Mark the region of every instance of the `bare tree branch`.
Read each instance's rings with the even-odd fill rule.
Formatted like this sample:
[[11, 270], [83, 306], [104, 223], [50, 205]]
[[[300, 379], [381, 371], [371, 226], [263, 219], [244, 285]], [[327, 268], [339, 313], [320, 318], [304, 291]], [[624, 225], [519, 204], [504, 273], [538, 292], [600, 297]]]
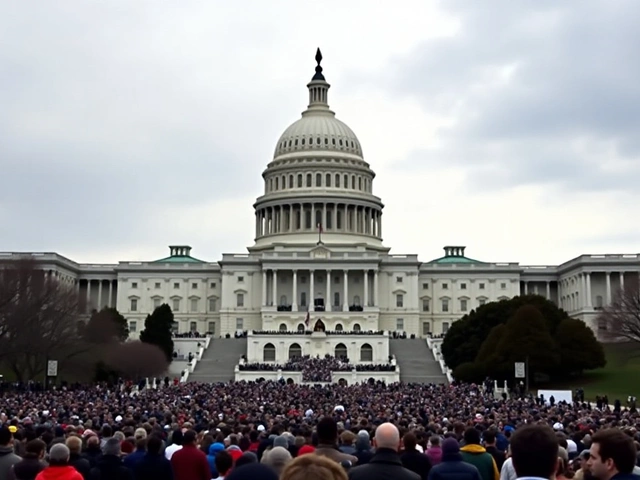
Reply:
[[640, 343], [640, 283], [636, 278], [625, 282], [624, 288], [618, 291], [610, 304], [604, 308], [598, 319], [598, 325], [604, 327], [605, 336], [611, 340], [625, 340], [633, 342]]

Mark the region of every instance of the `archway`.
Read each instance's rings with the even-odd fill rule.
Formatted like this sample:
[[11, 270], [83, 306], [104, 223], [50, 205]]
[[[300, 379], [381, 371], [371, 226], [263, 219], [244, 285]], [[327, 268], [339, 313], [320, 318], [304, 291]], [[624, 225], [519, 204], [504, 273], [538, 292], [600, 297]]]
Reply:
[[293, 379], [294, 378], [288, 378], [286, 382], [289, 385], [293, 385], [295, 383]]
[[292, 359], [297, 358], [302, 356], [302, 351], [301, 347], [298, 343], [294, 343], [290, 345], [289, 350], [289, 359]]
[[316, 332], [325, 332], [326, 330], [325, 324], [319, 318], [315, 324], [313, 331]]
[[297, 331], [300, 332], [304, 332], [305, 330], [305, 325], [301, 323], [297, 326]]
[[341, 377], [338, 381], [338, 384], [341, 386], [348, 386], [348, 383], [346, 379], [342, 378]]
[[281, 323], [279, 326], [279, 331], [284, 332], [282, 331], [287, 331], [287, 325], [285, 323]]
[[353, 325], [353, 331], [356, 332], [361, 332], [361, 328], [360, 324], [357, 323]]
[[275, 362], [276, 360], [276, 350], [275, 346], [271, 343], [267, 343], [263, 348], [263, 361], [266, 362]]
[[366, 343], [361, 346], [360, 351], [360, 361], [372, 362], [373, 360], [373, 350], [371, 345], [367, 343]]
[[338, 323], [335, 327], [335, 331], [339, 331], [339, 332], [343, 331], [343, 327], [342, 324]]
[[342, 343], [339, 343], [335, 348], [334, 353], [335, 357], [340, 359], [348, 357], [348, 353], [346, 345]]

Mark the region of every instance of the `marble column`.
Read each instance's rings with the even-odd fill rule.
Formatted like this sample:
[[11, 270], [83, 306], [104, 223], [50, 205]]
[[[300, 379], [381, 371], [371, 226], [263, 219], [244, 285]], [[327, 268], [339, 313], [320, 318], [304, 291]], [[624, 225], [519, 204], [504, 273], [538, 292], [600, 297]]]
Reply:
[[310, 290], [309, 299], [309, 308], [312, 312], [315, 305], [314, 301], [315, 297], [314, 290], [314, 270], [310, 270], [309, 275]]
[[548, 280], [546, 283], [546, 297], [549, 301], [551, 299], [550, 288], [550, 283]]
[[117, 307], [117, 305], [113, 305], [117, 302], [113, 302], [113, 280], [110, 280], [109, 282], [108, 295], [108, 306], [111, 307]]
[[624, 272], [620, 272], [619, 274], [619, 278], [620, 290], [624, 290]]
[[102, 309], [102, 300], [103, 284], [103, 280], [99, 280], [98, 283], [98, 305], [97, 309], [100, 310]]
[[90, 313], [91, 311], [91, 280], [87, 280], [86, 301], [86, 309], [85, 313]]
[[591, 276], [590, 272], [585, 274], [586, 290], [585, 294], [586, 306], [588, 308], [592, 308], [592, 303], [591, 282]]
[[343, 311], [346, 311], [345, 312], [349, 310], [348, 299], [348, 271], [346, 270], [344, 271], [343, 280], [343, 299], [342, 303], [343, 305]]
[[326, 290], [325, 307], [326, 311], [331, 311], [331, 304], [332, 306], [331, 297], [331, 270], [327, 270], [326, 275]]
[[263, 269], [263, 275], [262, 296], [262, 305], [265, 306], [267, 305], [267, 271]]
[[606, 305], [609, 305], [611, 302], [611, 273], [609, 272], [605, 272], [606, 280]]
[[364, 273], [364, 302], [363, 306], [368, 307], [369, 305], [369, 293], [368, 282], [369, 278], [368, 274], [368, 270], [366, 270], [362, 273]]
[[297, 292], [297, 270], [293, 270], [293, 278], [292, 283], [293, 281], [292, 293], [293, 297], [292, 302], [292, 311], [296, 311], [298, 310], [298, 306], [297, 301], [298, 303]]
[[373, 296], [372, 300], [372, 302], [374, 306], [379, 306], [378, 293], [378, 270], [374, 270]]
[[278, 305], [277, 290], [277, 270], [273, 270], [273, 274], [272, 283], [273, 281], [272, 288], [272, 303], [273, 307]]

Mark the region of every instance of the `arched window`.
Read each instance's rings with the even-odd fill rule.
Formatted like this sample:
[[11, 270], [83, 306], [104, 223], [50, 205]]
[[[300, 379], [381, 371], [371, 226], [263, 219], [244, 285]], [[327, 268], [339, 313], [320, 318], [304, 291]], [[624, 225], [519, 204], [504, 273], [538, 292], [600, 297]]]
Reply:
[[279, 326], [279, 331], [283, 332], [287, 331], [287, 327], [285, 323], [281, 323]]
[[306, 177], [306, 186], [308, 187], [312, 187], [312, 174], [310, 173], [308, 173]]
[[340, 176], [341, 175], [337, 174], [335, 176], [335, 187], [339, 188], [340, 186]]
[[316, 187], [321, 187], [322, 185], [322, 175], [319, 173], [317, 173], [316, 176]]
[[305, 213], [305, 227], [303, 228], [310, 229], [312, 228], [312, 211], [310, 210], [306, 210]]
[[326, 187], [330, 187], [331, 185], [331, 174], [327, 173], [329, 174], [326, 174], [325, 185]]
[[348, 356], [347, 353], [347, 347], [343, 343], [339, 343], [335, 348], [334, 354], [336, 358], [345, 358]]
[[277, 176], [275, 179], [275, 190], [278, 190], [279, 188], [279, 179]]
[[282, 295], [280, 298], [280, 306], [284, 306], [288, 305], [287, 302], [287, 297], [286, 295]]
[[335, 331], [343, 331], [343, 328], [342, 324], [338, 323], [335, 327]]
[[366, 343], [361, 346], [360, 351], [360, 361], [364, 361], [369, 362], [373, 361], [373, 350], [370, 344]]
[[354, 296], [354, 301], [353, 305], [356, 306], [360, 306], [360, 297], [357, 295]]
[[271, 343], [267, 343], [263, 348], [263, 361], [266, 362], [275, 362], [276, 358], [276, 351], [275, 346]]
[[300, 306], [305, 307], [307, 306], [306, 292], [301, 292], [300, 295]]
[[302, 356], [302, 351], [301, 346], [297, 343], [293, 343], [289, 348], [289, 359], [297, 358]]
[[353, 325], [353, 331], [356, 332], [361, 332], [361, 328], [360, 324], [357, 323]]
[[342, 210], [338, 210], [337, 212], [336, 219], [336, 228], [338, 229], [342, 229], [343, 227], [343, 214]]
[[302, 188], [303, 186], [303, 178], [302, 174], [298, 174], [297, 177], [297, 186], [298, 188]]
[[304, 332], [305, 330], [305, 325], [301, 323], [297, 326], [297, 331], [300, 332]]
[[334, 295], [334, 301], [333, 305], [336, 307], [339, 307], [340, 305], [340, 294], [339, 292], [335, 292]]
[[289, 175], [289, 188], [294, 188], [294, 177], [293, 175]]

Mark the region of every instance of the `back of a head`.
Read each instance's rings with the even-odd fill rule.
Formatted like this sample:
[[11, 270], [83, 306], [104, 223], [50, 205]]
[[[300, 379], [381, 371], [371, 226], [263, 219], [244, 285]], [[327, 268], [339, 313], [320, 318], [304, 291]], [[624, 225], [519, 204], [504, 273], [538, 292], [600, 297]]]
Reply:
[[317, 423], [317, 432], [318, 440], [319, 444], [333, 444], [337, 442], [338, 436], [338, 430], [336, 421], [330, 417], [324, 417]]
[[160, 453], [162, 449], [163, 443], [162, 439], [156, 435], [152, 435], [147, 438], [147, 451], [149, 454], [156, 455]]
[[417, 443], [417, 439], [414, 433], [410, 432], [409, 432], [404, 435], [403, 440], [404, 449], [407, 451], [414, 451], [416, 448]]
[[430, 437], [429, 442], [433, 447], [440, 446], [441, 442], [441, 438], [439, 436], [435, 435], [434, 435]]
[[[46, 451], [46, 446], [45, 442], [40, 439], [34, 439], [27, 442], [25, 448], [25, 452], [34, 456], [39, 456]], [[76, 436], [71, 438], [77, 438]]]
[[233, 459], [230, 453], [226, 450], [222, 450], [217, 453], [214, 462], [216, 469], [218, 472], [219, 476], [225, 476], [230, 469], [232, 468], [233, 464]]
[[278, 475], [270, 466], [260, 463], [249, 463], [251, 464], [246, 464], [238, 468], [234, 468], [224, 480], [249, 480], [247, 479], [256, 480], [278, 480]]
[[177, 429], [172, 432], [171, 441], [173, 444], [178, 445], [182, 445], [183, 443], [183, 437], [184, 437], [183, 433], [181, 429]]
[[326, 457], [312, 454], [298, 456], [285, 467], [280, 477], [280, 480], [347, 480], [348, 478], [346, 471], [340, 464]]
[[384, 448], [391, 449], [397, 451], [400, 445], [400, 436], [399, 431], [397, 427], [391, 423], [384, 423], [376, 428], [374, 440], [377, 448]]
[[285, 448], [280, 446], [276, 446], [271, 449], [266, 456], [265, 461], [266, 464], [274, 468], [278, 472], [287, 464], [291, 461], [292, 457], [289, 451]]
[[188, 430], [184, 433], [183, 440], [183, 445], [188, 445], [195, 444], [197, 437], [197, 433], [193, 430]]
[[70, 456], [70, 452], [67, 446], [61, 443], [52, 446], [49, 453], [49, 465], [55, 466], [66, 465], [68, 461]]
[[79, 437], [75, 436], [71, 436], [66, 439], [66, 442], [65, 442], [71, 453], [76, 454], [80, 454], [82, 450], [82, 441]]
[[513, 466], [518, 477], [528, 477], [551, 478], [556, 472], [558, 461], [558, 440], [552, 428], [546, 425], [533, 424], [518, 428], [511, 437], [510, 445], [511, 455]]
[[496, 434], [495, 430], [491, 429], [487, 429], [483, 434], [483, 439], [486, 445], [487, 444], [493, 444], [496, 440]]
[[463, 437], [465, 445], [476, 445], [480, 444], [481, 438], [480, 431], [473, 427], [465, 429]]
[[[596, 432], [592, 437], [591, 456], [600, 457], [596, 465], [592, 465], [592, 470], [606, 467], [611, 474], [617, 471], [623, 474], [628, 475], [632, 473], [636, 463], [637, 451], [633, 439], [621, 430], [617, 428], [608, 428]], [[607, 472], [594, 471], [595, 476], [606, 476]]]
[[12, 433], [7, 426], [3, 425], [0, 429], [0, 445], [4, 446], [8, 445], [12, 442], [13, 438], [13, 434]]
[[109, 438], [103, 447], [103, 454], [108, 455], [119, 456], [121, 453], [121, 442], [115, 438]]

